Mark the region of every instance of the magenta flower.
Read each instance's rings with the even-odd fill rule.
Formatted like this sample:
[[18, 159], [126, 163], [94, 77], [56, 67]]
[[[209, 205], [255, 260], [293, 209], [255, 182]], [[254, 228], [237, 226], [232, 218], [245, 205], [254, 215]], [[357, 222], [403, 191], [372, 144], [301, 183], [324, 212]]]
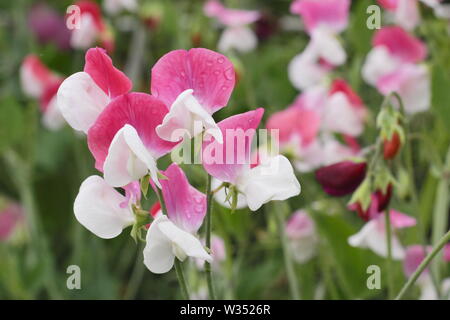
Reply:
[[58, 90], [57, 99], [58, 106], [65, 119], [72, 128], [87, 133], [89, 129], [102, 111], [108, 104], [113, 99], [130, 91], [132, 84], [125, 74], [114, 67], [110, 58], [102, 48], [91, 48], [86, 53], [84, 71], [76, 73], [65, 79]]
[[393, 185], [389, 184], [385, 193], [380, 190], [378, 190], [371, 195], [371, 201], [369, 206], [365, 211], [362, 206], [359, 202], [351, 204], [347, 207], [351, 210], [356, 211], [361, 218], [366, 221], [373, 219], [377, 217], [384, 212], [388, 205], [390, 201], [392, 194], [392, 186]]
[[235, 74], [233, 64], [224, 56], [211, 50], [200, 48], [188, 50], [177, 50], [170, 52], [159, 59], [152, 69], [151, 82], [151, 93], [169, 107], [169, 112], [165, 117], [162, 123], [156, 129], [160, 137], [168, 141], [178, 142], [186, 135], [193, 137], [199, 134], [205, 129], [207, 134], [213, 135], [218, 141], [222, 142], [222, 136], [211, 114], [226, 106], [235, 85]]
[[367, 164], [364, 162], [343, 161], [317, 169], [315, 175], [317, 180], [322, 186], [325, 192], [333, 196], [343, 196], [352, 193], [358, 187], [365, 177]]
[[12, 202], [7, 204], [0, 210], [0, 242], [4, 242], [9, 240], [12, 236], [19, 225], [24, 219], [24, 215], [23, 208], [18, 204]]
[[253, 137], [262, 117], [264, 111], [262, 108], [233, 116], [221, 121], [218, 125], [224, 137], [223, 145], [216, 141], [204, 141], [203, 146], [203, 166], [208, 173], [220, 181], [227, 182], [235, 186], [239, 192], [245, 197], [246, 202], [251, 210], [255, 211], [264, 204], [272, 200], [285, 200], [300, 193], [300, 185], [295, 176], [292, 166], [286, 157], [280, 155], [263, 159], [255, 166], [250, 165], [251, 148]]

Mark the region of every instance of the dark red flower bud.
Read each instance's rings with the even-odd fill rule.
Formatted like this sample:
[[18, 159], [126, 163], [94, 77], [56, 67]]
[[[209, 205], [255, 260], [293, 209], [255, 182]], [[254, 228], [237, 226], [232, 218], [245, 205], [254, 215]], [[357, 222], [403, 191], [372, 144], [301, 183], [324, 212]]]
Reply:
[[361, 183], [365, 179], [367, 163], [363, 162], [343, 161], [338, 163], [320, 168], [321, 169], [316, 170], [315, 175], [317, 180], [322, 186], [325, 192], [333, 196], [343, 196], [352, 193]]
[[399, 135], [396, 131], [392, 136], [390, 140], [385, 140], [384, 143], [383, 149], [384, 159], [388, 160], [389, 159], [393, 159], [397, 154], [401, 146], [401, 140]]
[[392, 184], [389, 184], [387, 188], [386, 193], [384, 193], [379, 189], [371, 195], [371, 202], [369, 206], [366, 210], [363, 209], [361, 203], [358, 202], [353, 204], [349, 205], [349, 209], [357, 212], [360, 217], [365, 221], [373, 219], [380, 215], [387, 207], [390, 201], [392, 194]]

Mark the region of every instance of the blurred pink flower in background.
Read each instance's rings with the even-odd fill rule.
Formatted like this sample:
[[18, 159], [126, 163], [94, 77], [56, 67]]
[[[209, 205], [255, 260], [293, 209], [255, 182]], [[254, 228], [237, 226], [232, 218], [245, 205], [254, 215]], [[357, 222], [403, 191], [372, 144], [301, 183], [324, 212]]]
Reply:
[[218, 47], [219, 51], [226, 52], [234, 49], [243, 53], [251, 51], [256, 48], [258, 40], [256, 35], [253, 30], [247, 26], [257, 21], [261, 16], [259, 12], [254, 10], [249, 10], [231, 9], [224, 7], [220, 1], [216, 0], [208, 0], [204, 6], [204, 12], [206, 16], [216, 18], [225, 28], [219, 40]]
[[305, 263], [311, 259], [316, 253], [316, 249], [318, 242], [318, 236], [315, 227], [314, 221], [309, 216], [307, 212], [299, 209], [298, 211], [294, 212], [287, 222], [285, 228], [288, 239], [289, 237], [290, 248], [294, 259], [299, 263]]
[[[348, 242], [352, 247], [368, 248], [378, 255], [383, 257], [387, 257], [387, 245], [386, 238], [385, 217], [385, 213], [384, 213], [366, 223], [359, 232], [348, 238]], [[400, 229], [415, 226], [416, 224], [416, 219], [407, 215], [394, 210], [390, 210], [390, 217], [391, 227], [393, 231]], [[405, 256], [405, 251], [394, 232], [392, 235], [392, 258], [396, 260], [402, 260]]]
[[394, 16], [393, 19], [396, 24], [408, 30], [412, 30], [419, 24], [421, 19], [420, 14], [418, 0], [378, 0], [378, 3], [384, 8], [390, 12], [392, 12]]
[[116, 15], [123, 11], [127, 11], [134, 12], [138, 9], [138, 5], [137, 0], [104, 0], [103, 3], [104, 10], [109, 14], [112, 15]]
[[[220, 237], [212, 233], [211, 238], [211, 247], [210, 252], [213, 259], [212, 267], [217, 271], [220, 269], [220, 265], [226, 258], [226, 249], [224, 240]], [[196, 265], [199, 269], [203, 269], [204, 265], [204, 260], [198, 259], [196, 259]], [[204, 238], [202, 242], [203, 244], [205, 243]]]
[[3, 203], [2, 208], [0, 208], [0, 241], [5, 242], [11, 239], [19, 226], [24, 222], [25, 215], [23, 209], [19, 204], [12, 202]]

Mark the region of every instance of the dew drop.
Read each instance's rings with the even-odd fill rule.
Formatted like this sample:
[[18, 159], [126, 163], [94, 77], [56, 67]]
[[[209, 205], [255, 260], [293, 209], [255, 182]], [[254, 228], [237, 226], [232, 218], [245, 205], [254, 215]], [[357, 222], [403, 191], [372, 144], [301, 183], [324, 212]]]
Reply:
[[220, 64], [224, 63], [225, 59], [223, 57], [219, 57], [217, 60], [218, 63]]
[[213, 61], [209, 60], [207, 60], [206, 65], [210, 67], [213, 65]]
[[228, 86], [225, 86], [225, 85], [220, 88], [224, 91], [228, 89]]
[[214, 71], [215, 76], [216, 75], [219, 75], [220, 73], [220, 69], [219, 71], [218, 69]]
[[235, 73], [233, 68], [231, 67], [229, 68], [228, 69], [224, 71], [224, 75], [227, 80], [232, 80], [234, 76]]

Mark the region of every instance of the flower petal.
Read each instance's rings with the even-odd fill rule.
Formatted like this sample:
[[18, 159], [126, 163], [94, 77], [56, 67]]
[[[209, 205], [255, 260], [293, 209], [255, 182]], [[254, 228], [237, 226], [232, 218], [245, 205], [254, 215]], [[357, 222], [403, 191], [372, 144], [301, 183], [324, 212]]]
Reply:
[[184, 50], [178, 50], [172, 51], [160, 58], [152, 69], [151, 82], [151, 91], [154, 96], [162, 100], [167, 106], [171, 106], [180, 94], [188, 89], [193, 89], [195, 97], [202, 107], [211, 114], [227, 105], [229, 99], [235, 84], [235, 75], [234, 68], [230, 60], [221, 54], [207, 49], [199, 48], [195, 48], [188, 51]]
[[40, 98], [43, 93], [48, 86], [57, 81], [58, 83], [59, 77], [52, 73], [41, 61], [38, 56], [30, 54], [24, 59], [20, 68], [20, 76], [21, 86], [24, 93], [30, 97], [36, 98]]
[[86, 133], [109, 102], [109, 98], [86, 72], [78, 72], [65, 79], [58, 89], [57, 98], [57, 103], [62, 115], [70, 126], [76, 130], [82, 131]]
[[134, 216], [129, 207], [122, 208], [121, 204], [126, 198], [109, 185], [100, 177], [95, 175], [89, 177], [81, 184], [79, 192], [74, 203], [74, 211], [76, 219], [87, 229], [99, 237], [106, 239], [113, 238], [119, 235], [124, 228], [133, 224], [134, 220]]
[[249, 52], [255, 49], [259, 40], [253, 30], [248, 27], [244, 26], [240, 26], [238, 27], [230, 27], [225, 29], [221, 35], [218, 43], [218, 47], [219, 51], [224, 53], [228, 52], [233, 49], [235, 49], [239, 52], [244, 53]]
[[126, 124], [131, 125], [137, 132], [140, 139], [150, 154], [155, 160], [169, 152], [176, 146], [176, 144], [160, 139], [155, 130], [156, 126], [160, 124], [168, 111], [166, 106], [162, 102], [150, 95], [143, 93], [129, 93], [118, 97], [111, 102], [100, 115], [96, 121], [88, 131], [88, 145], [96, 161], [96, 169], [102, 171], [109, 147], [116, 133]]
[[203, 142], [203, 165], [206, 171], [214, 177], [225, 182], [234, 182], [237, 176], [243, 167], [250, 165], [250, 152], [253, 136], [261, 120], [264, 110], [261, 108], [255, 110], [232, 116], [218, 123], [220, 129], [224, 138], [223, 145], [216, 140]]
[[111, 58], [107, 55], [105, 50], [101, 48], [91, 48], [86, 52], [85, 61], [84, 72], [88, 73], [97, 85], [105, 92], [108, 97], [113, 98], [126, 93], [130, 91], [132, 87], [132, 84], [128, 77], [121, 71], [114, 67]]
[[291, 164], [287, 158], [281, 155], [279, 155], [270, 159], [265, 163], [259, 165], [251, 169], [238, 178], [236, 185], [239, 191], [245, 195], [249, 207], [252, 211], [256, 211], [264, 204], [273, 200], [285, 200], [291, 197], [299, 195], [301, 191], [300, 184], [295, 175]]

